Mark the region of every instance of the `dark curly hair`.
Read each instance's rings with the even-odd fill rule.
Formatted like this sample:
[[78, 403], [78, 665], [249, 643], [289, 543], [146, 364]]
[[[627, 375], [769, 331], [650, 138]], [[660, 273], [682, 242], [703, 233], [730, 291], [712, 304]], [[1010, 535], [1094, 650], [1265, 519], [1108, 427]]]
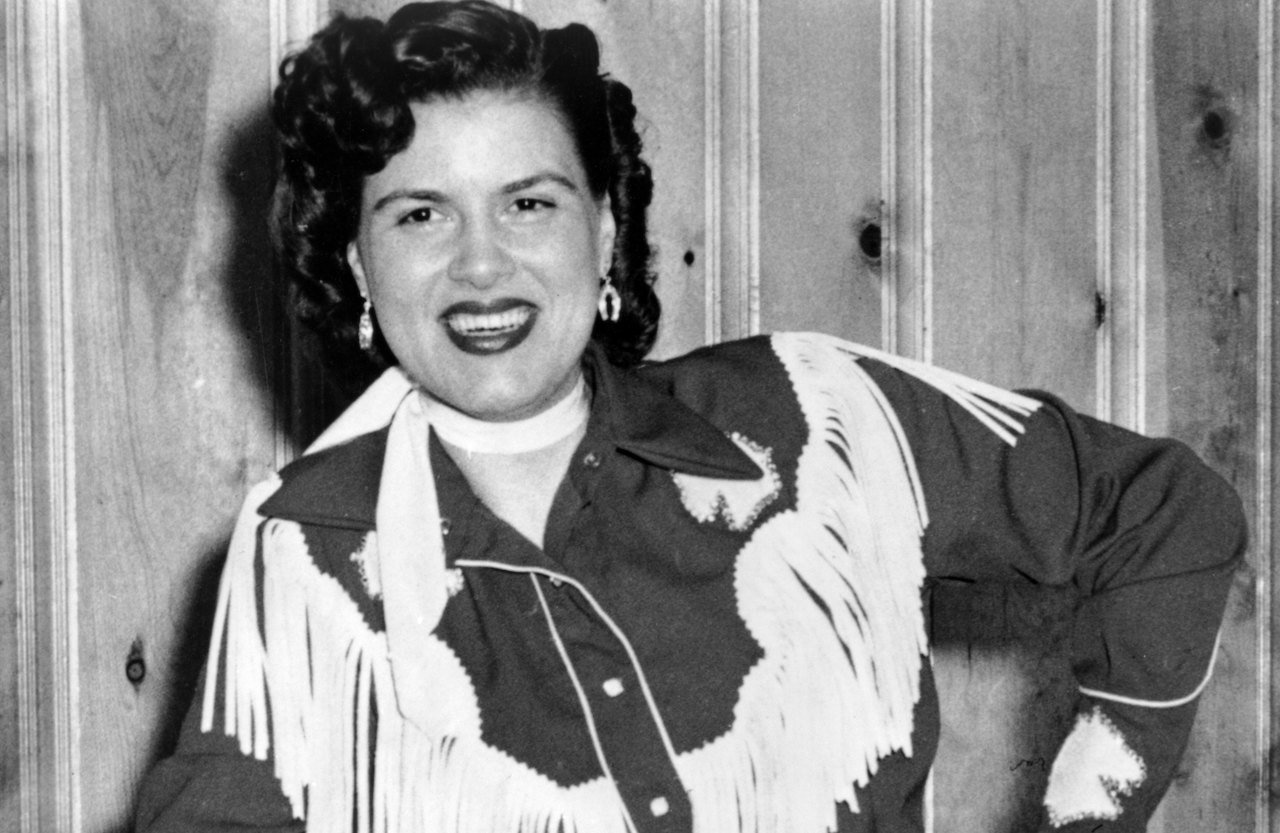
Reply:
[[593, 335], [613, 364], [635, 365], [648, 353], [656, 337], [660, 308], [653, 286], [645, 215], [652, 196], [652, 179], [634, 123], [636, 112], [629, 87], [599, 72], [599, 45], [591, 30], [579, 24], [543, 31], [525, 17], [480, 0], [410, 3], [386, 20], [337, 16], [283, 63], [271, 110], [282, 150], [272, 214], [272, 234], [279, 259], [293, 280], [296, 315], [317, 333], [337, 374], [355, 382], [396, 361], [380, 333], [370, 354], [357, 349], [356, 329], [363, 303], [346, 258], [346, 248], [357, 232], [362, 182], [410, 144], [416, 126], [409, 105], [436, 97], [461, 97], [480, 90], [534, 94], [554, 106], [571, 132], [594, 197], [610, 196], [617, 231], [610, 274], [624, 301], [620, 321], [596, 323]]

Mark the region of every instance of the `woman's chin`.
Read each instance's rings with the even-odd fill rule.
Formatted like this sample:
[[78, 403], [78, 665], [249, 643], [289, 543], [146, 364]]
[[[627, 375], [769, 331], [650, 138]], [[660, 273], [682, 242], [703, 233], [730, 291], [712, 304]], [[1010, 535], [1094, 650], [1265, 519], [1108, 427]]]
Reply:
[[429, 394], [456, 410], [476, 419], [497, 422], [515, 421], [535, 415], [551, 405], [562, 396], [561, 385], [538, 385], [525, 373], [486, 373], [480, 372], [448, 384], [433, 386], [428, 379], [423, 385]]

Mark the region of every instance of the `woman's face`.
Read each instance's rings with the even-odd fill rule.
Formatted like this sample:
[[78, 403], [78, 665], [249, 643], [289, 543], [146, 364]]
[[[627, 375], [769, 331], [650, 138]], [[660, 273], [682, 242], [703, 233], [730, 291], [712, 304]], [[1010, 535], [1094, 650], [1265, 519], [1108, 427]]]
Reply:
[[610, 263], [615, 227], [607, 198], [598, 201], [591, 193], [572, 138], [551, 106], [531, 97], [484, 92], [457, 99], [439, 99], [412, 105], [417, 130], [410, 145], [364, 182], [359, 228], [346, 253], [360, 289], [372, 301], [381, 330], [406, 372], [436, 398], [473, 417], [500, 422], [528, 417], [555, 403], [573, 388], [595, 319], [600, 279]]

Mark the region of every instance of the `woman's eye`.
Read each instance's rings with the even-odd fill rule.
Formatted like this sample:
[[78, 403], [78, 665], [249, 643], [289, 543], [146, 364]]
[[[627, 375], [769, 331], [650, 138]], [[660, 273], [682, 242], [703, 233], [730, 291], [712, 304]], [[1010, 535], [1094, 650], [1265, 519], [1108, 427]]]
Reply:
[[401, 224], [419, 224], [432, 222], [440, 219], [440, 215], [438, 211], [431, 207], [423, 206], [412, 210], [406, 213], [401, 219]]
[[513, 204], [514, 211], [522, 213], [534, 213], [544, 211], [554, 207], [552, 203], [546, 200], [530, 197], [522, 197], [516, 199]]

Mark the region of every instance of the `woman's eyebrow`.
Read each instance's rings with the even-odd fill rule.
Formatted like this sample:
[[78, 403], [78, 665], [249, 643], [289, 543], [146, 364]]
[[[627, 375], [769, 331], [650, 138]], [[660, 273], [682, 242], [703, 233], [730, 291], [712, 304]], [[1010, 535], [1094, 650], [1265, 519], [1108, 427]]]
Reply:
[[[501, 193], [508, 195], [549, 182], [557, 184], [576, 194], [582, 189], [569, 178], [553, 171], [545, 171], [508, 183], [501, 188]], [[372, 212], [378, 212], [393, 202], [404, 199], [429, 202], [448, 202], [447, 198], [442, 192], [428, 189], [396, 189], [380, 197], [373, 205]]]
[[443, 193], [438, 191], [430, 190], [404, 189], [396, 189], [378, 199], [372, 207], [372, 212], [378, 212], [389, 204], [402, 199], [408, 199], [418, 201], [441, 202], [447, 201]]
[[509, 183], [502, 188], [502, 193], [511, 194], [548, 182], [556, 183], [575, 193], [579, 192], [580, 188], [569, 178], [561, 174], [551, 171], [546, 171]]

